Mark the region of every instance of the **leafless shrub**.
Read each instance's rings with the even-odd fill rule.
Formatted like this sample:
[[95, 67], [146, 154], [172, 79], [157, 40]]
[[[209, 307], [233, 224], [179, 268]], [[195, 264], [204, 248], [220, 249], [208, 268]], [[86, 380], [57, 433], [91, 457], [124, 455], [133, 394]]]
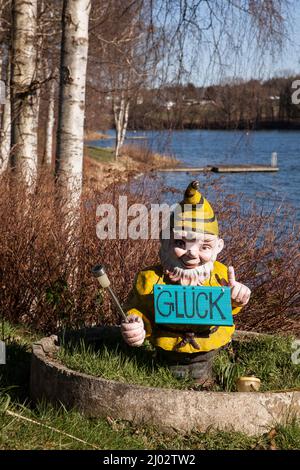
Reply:
[[[158, 263], [159, 242], [155, 240], [133, 240], [129, 239], [99, 240], [96, 235], [96, 208], [98, 203], [111, 202], [118, 208], [118, 197], [123, 194], [128, 196], [128, 206], [136, 202], [149, 204], [155, 193], [159, 196], [164, 188], [151, 188], [151, 198], [144, 181], [134, 182], [134, 191], [130, 191], [130, 185], [112, 185], [102, 193], [86, 189], [83, 196], [80, 218], [75, 227], [70, 217], [70, 224], [65, 225], [61, 213], [63, 201], [57, 202], [55, 187], [49, 174], [42, 174], [37, 186], [38, 190], [27, 199], [24, 188], [4, 175], [1, 181], [0, 198], [1, 230], [0, 235], [0, 315], [10, 321], [25, 323], [47, 333], [55, 331], [62, 325], [76, 327], [86, 325], [119, 322], [118, 317], [107, 293], [100, 292], [96, 281], [91, 275], [91, 267], [97, 263], [104, 263], [120, 301], [124, 302], [131, 287], [136, 273], [144, 267]], [[292, 222], [291, 213], [287, 213], [280, 223], [277, 213], [262, 214], [261, 208], [215, 189], [218, 198], [213, 204], [220, 223], [221, 235], [226, 243], [221, 260], [235, 267], [237, 279], [252, 288], [251, 302], [236, 319], [238, 327], [263, 331], [299, 331], [300, 306], [299, 281], [300, 268], [299, 257], [299, 234]], [[203, 192], [209, 199], [209, 191], [204, 188]], [[181, 196], [176, 194], [173, 199], [177, 200]]]
[[[48, 175], [43, 173], [37, 186], [39, 190], [28, 198], [25, 193], [25, 188], [5, 176], [1, 179], [0, 194], [1, 234], [0, 239], [0, 315], [12, 322], [24, 322], [46, 332], [54, 331], [61, 325], [77, 327], [89, 324], [119, 321], [112, 310], [109, 297], [99, 294], [97, 283], [91, 275], [91, 267], [98, 262], [106, 264], [116, 292], [123, 302], [133, 281], [134, 274], [144, 266], [154, 262], [158, 252], [157, 241], [109, 240], [100, 241], [96, 235], [96, 208], [98, 203], [111, 202], [118, 204], [118, 196], [123, 193], [116, 185], [102, 194], [90, 191], [86, 191], [83, 197], [80, 222], [75, 228], [70, 216], [66, 227], [61, 211], [64, 204], [56, 200], [55, 187]], [[137, 202], [144, 202], [139, 198], [129, 194], [128, 205]]]
[[269, 209], [253, 201], [247, 201], [241, 197], [230, 195], [223, 195], [217, 202], [216, 209], [218, 213], [225, 242], [225, 247], [221, 258], [226, 264], [235, 266], [237, 279], [249, 286], [252, 290], [251, 302], [237, 319], [237, 326], [246, 329], [254, 329], [258, 331], [300, 331], [300, 293], [299, 288], [300, 274], [299, 249], [300, 245], [299, 226], [294, 221], [294, 213], [291, 208], [278, 206]]

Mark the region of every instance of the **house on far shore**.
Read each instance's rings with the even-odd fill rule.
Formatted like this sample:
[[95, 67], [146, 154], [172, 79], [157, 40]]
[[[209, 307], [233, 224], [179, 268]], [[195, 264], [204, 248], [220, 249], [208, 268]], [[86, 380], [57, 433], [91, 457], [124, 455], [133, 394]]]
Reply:
[[173, 108], [176, 104], [176, 103], [177, 102], [173, 101], [170, 100], [166, 102], [164, 106], [169, 110]]

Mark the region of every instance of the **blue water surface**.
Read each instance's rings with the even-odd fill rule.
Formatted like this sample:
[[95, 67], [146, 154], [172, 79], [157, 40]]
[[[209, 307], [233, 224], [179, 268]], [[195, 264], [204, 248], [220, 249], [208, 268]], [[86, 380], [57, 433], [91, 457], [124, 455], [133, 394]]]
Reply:
[[[270, 165], [272, 152], [277, 152], [279, 171], [272, 173], [231, 173], [220, 176], [220, 174], [210, 174], [209, 178], [221, 179], [222, 185], [226, 192], [238, 195], [243, 194], [271, 207], [286, 203], [292, 206], [295, 219], [300, 220], [300, 131], [227, 131], [205, 130], [183, 130], [181, 131], [128, 131], [127, 143], [141, 145], [148, 144], [153, 150], [172, 155], [181, 161], [183, 166], [196, 167], [221, 164], [255, 164]], [[177, 173], [168, 172], [158, 174], [162, 185], [175, 187], [183, 190], [192, 179], [206, 180], [207, 176], [202, 173], [197, 174]], [[108, 131], [113, 139], [90, 142], [90, 145], [108, 147], [114, 146], [114, 131]], [[131, 140], [131, 137], [145, 137], [145, 140], [141, 139]]]

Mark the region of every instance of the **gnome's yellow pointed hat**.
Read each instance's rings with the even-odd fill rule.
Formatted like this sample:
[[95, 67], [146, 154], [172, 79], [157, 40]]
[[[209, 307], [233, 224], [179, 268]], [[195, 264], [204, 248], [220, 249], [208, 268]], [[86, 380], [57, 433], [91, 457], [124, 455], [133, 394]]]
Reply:
[[174, 212], [173, 225], [174, 232], [180, 232], [207, 233], [215, 235], [219, 234], [217, 219], [210, 204], [199, 191], [199, 181], [192, 181], [187, 188], [184, 194], [184, 198], [178, 205]]

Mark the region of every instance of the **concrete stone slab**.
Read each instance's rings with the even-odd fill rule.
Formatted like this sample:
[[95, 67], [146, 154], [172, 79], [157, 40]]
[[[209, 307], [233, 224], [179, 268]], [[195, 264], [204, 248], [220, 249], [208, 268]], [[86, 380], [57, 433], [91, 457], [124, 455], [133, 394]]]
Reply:
[[[196, 430], [203, 432], [212, 428], [216, 429], [240, 431], [249, 435], [261, 434], [279, 423], [284, 425], [293, 418], [300, 418], [300, 391], [256, 393], [186, 391], [148, 387], [133, 385], [91, 376], [71, 370], [56, 361], [53, 357], [59, 346], [59, 340], [57, 336], [52, 336], [44, 339], [33, 345], [31, 369], [31, 396], [35, 401], [44, 398], [53, 403], [61, 403], [70, 408], [75, 407], [89, 417], [109, 417], [129, 421], [137, 425], [150, 425], [166, 431], [178, 430], [187, 433]], [[82, 334], [86, 337], [97, 339], [103, 335], [107, 334], [107, 328], [93, 328], [77, 334]], [[118, 326], [112, 331], [117, 337], [120, 333]]]

